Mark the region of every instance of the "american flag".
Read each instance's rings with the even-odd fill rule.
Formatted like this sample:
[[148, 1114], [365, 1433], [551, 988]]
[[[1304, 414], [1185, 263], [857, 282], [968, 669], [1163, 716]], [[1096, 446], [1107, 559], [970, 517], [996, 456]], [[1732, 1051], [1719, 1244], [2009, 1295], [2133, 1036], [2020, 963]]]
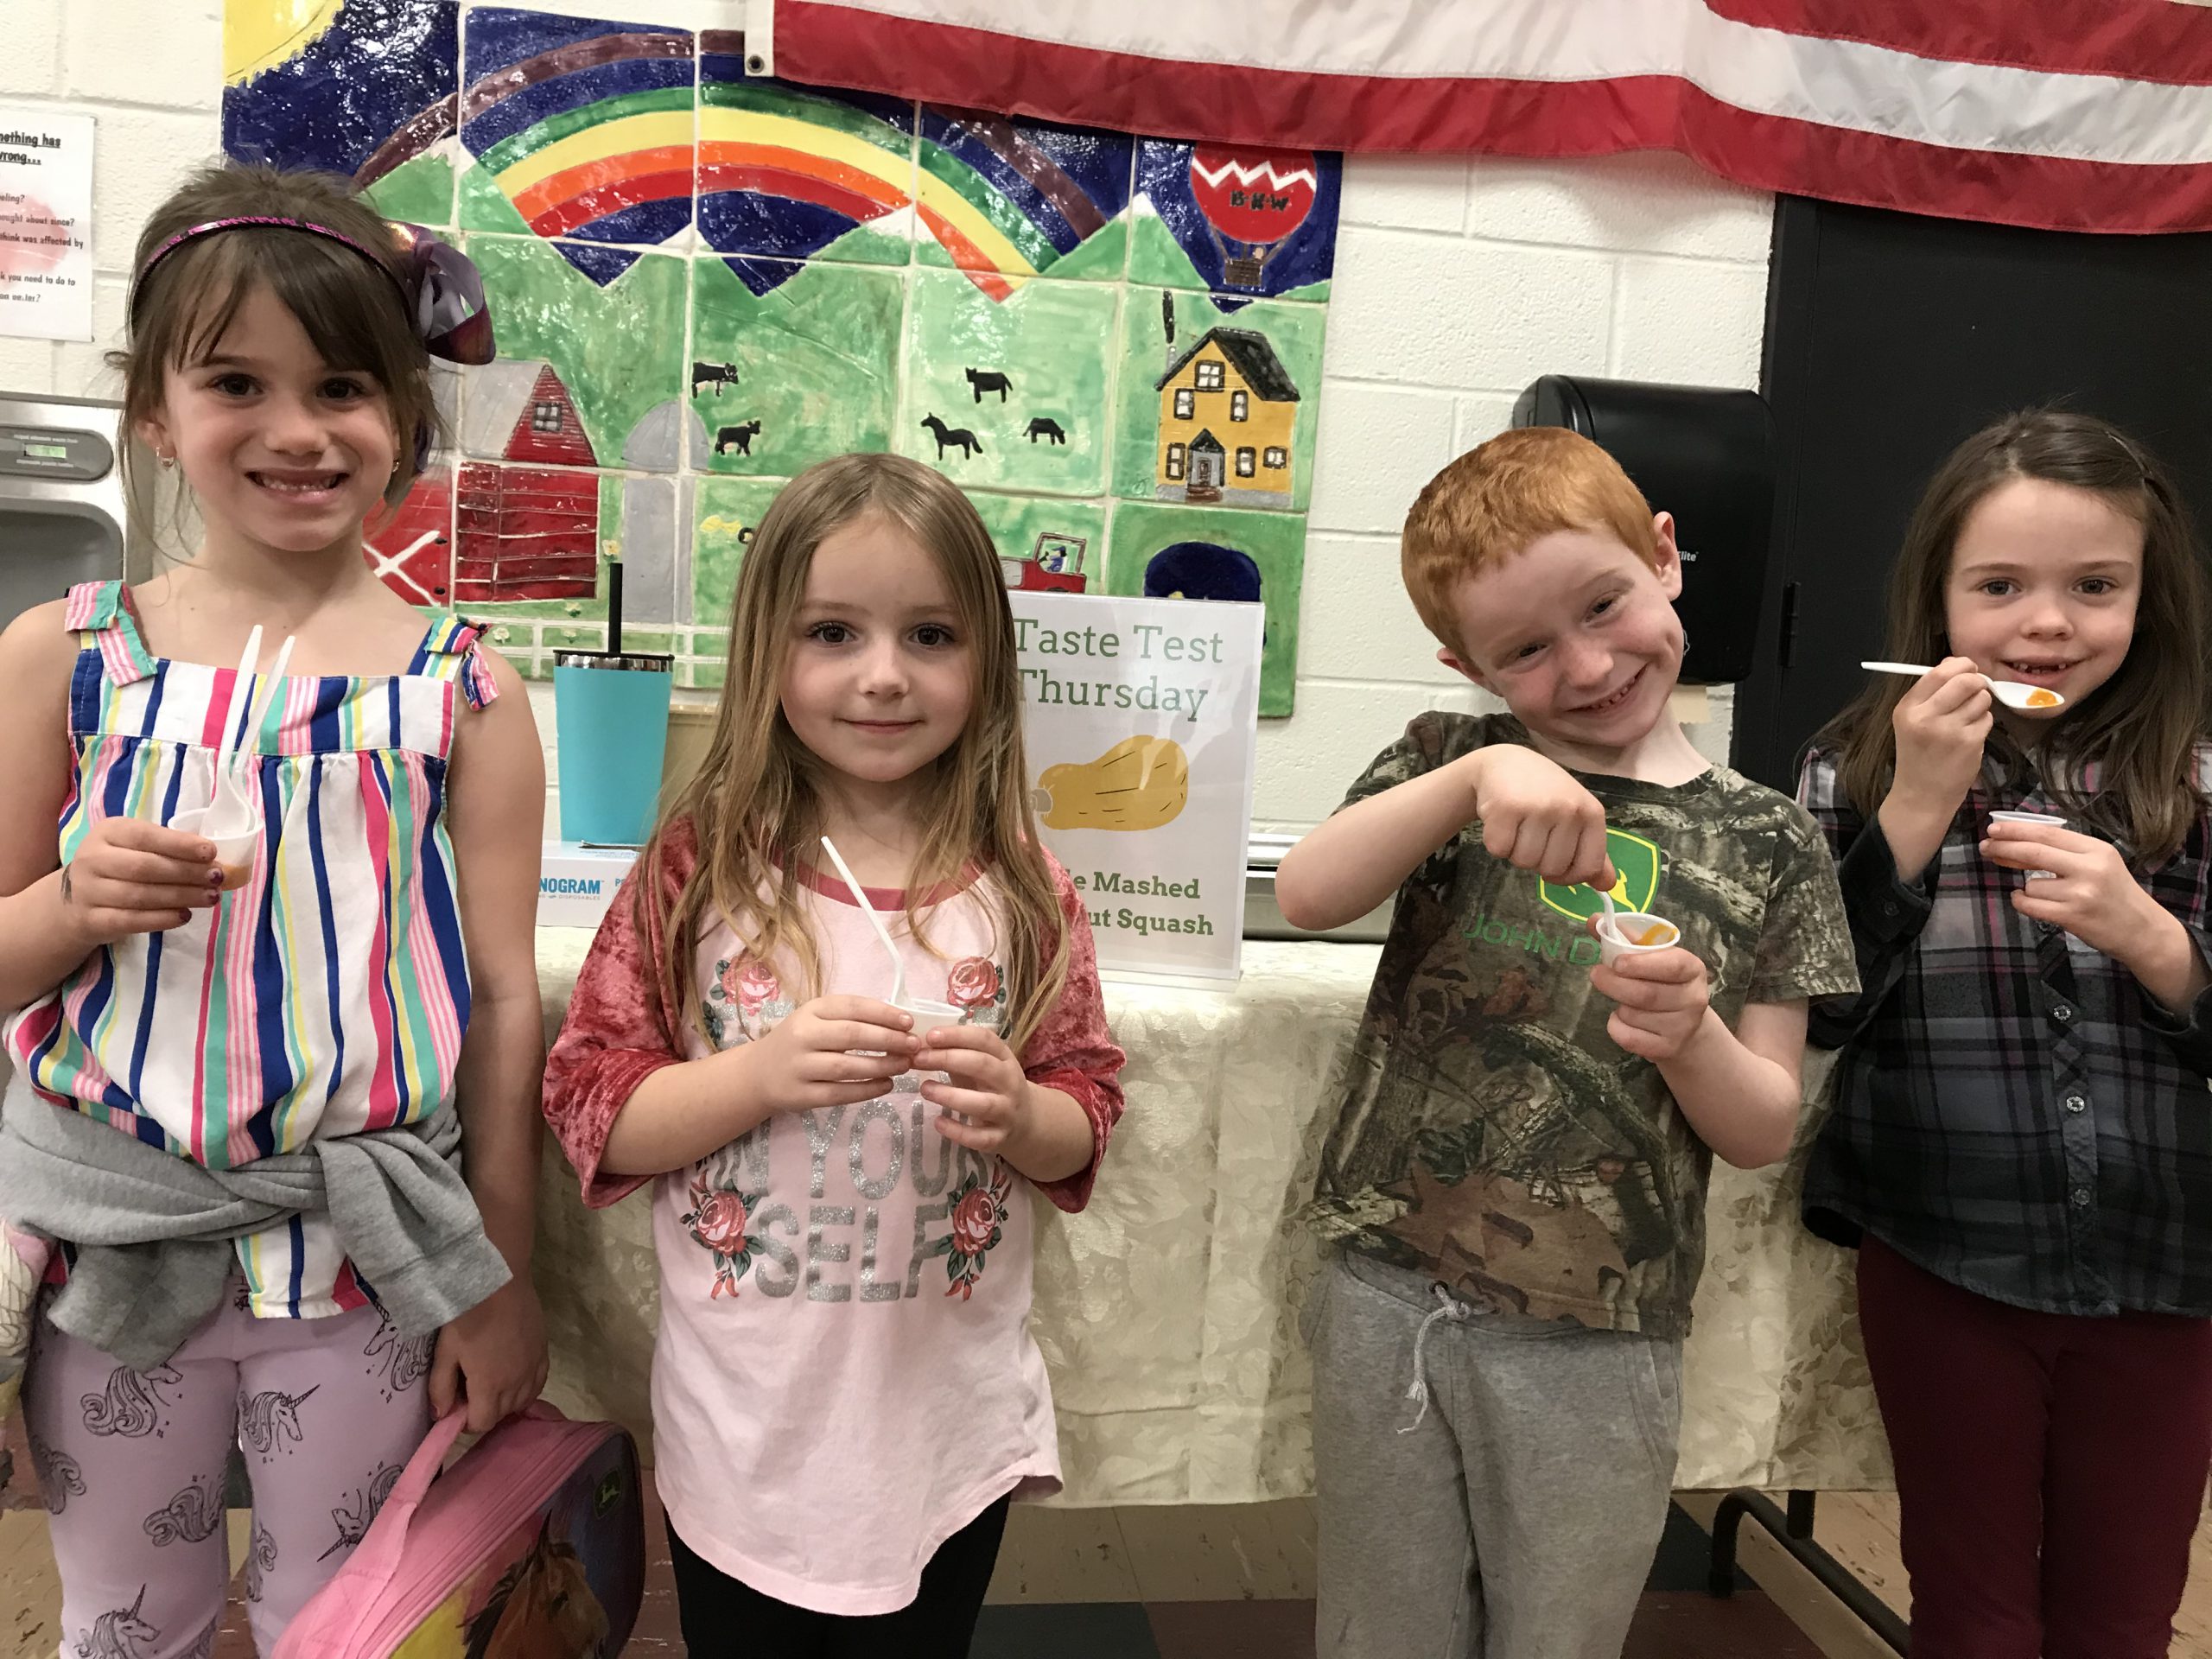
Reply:
[[1672, 148], [1728, 178], [1755, 188], [1940, 215], [2058, 229], [2133, 232], [2212, 230], [2212, 9], [2166, 0], [754, 0], [750, 48], [764, 69], [791, 79], [1175, 138], [1300, 149], [1474, 152], [1556, 157]]

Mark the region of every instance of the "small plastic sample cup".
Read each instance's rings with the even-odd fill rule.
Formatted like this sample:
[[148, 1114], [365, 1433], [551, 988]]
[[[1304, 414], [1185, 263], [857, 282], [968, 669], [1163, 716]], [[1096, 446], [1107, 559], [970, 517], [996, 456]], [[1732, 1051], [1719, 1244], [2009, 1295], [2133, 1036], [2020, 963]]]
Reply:
[[1680, 929], [1669, 920], [1649, 913], [1623, 911], [1597, 918], [1596, 930], [1603, 963], [1609, 966], [1624, 957], [1641, 955], [1670, 948], [1681, 943]]
[[893, 1005], [912, 1016], [914, 1022], [912, 1034], [918, 1037], [938, 1027], [960, 1023], [963, 1016], [963, 1010], [950, 1004], [911, 996]]
[[[963, 1011], [949, 1004], [911, 996], [890, 1005], [912, 1016], [914, 1023], [909, 1035], [920, 1039], [929, 1031], [943, 1025], [959, 1023]], [[850, 1051], [854, 1053], [871, 1057], [880, 1057], [884, 1051]]]
[[217, 861], [224, 874], [223, 890], [229, 891], [242, 887], [251, 878], [262, 832], [256, 827], [229, 835], [212, 835], [203, 826], [212, 809], [197, 807], [176, 813], [169, 819], [168, 827], [189, 834], [200, 834], [215, 846]]
[[[912, 1035], [923, 1039], [931, 1029], [960, 1023], [963, 1011], [950, 1004], [910, 996], [893, 1005], [912, 1016], [914, 1022]], [[964, 1116], [946, 1108], [944, 1114], [957, 1122], [966, 1122]], [[931, 1077], [943, 1079], [944, 1073], [931, 1073]]]
[[[2065, 828], [2069, 823], [2064, 817], [2053, 814], [2012, 810], [1993, 811], [1989, 815], [1991, 821], [2030, 824], [2041, 824]], [[2042, 869], [2031, 869], [2024, 873], [2026, 880], [2055, 879], [2056, 872]]]

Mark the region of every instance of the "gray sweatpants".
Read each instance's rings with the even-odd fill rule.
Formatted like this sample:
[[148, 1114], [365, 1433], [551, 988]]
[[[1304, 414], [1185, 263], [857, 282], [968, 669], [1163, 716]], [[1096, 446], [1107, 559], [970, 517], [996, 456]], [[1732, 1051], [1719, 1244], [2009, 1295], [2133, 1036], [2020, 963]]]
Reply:
[[[1618, 1659], [1666, 1521], [1680, 1421], [1681, 1344], [1643, 1336], [1478, 1312], [1420, 1277], [1353, 1254], [1325, 1266], [1307, 1319], [1314, 1369], [1314, 1440], [1319, 1518], [1317, 1650], [1320, 1659]], [[1427, 1407], [1409, 1396], [1418, 1344]]]

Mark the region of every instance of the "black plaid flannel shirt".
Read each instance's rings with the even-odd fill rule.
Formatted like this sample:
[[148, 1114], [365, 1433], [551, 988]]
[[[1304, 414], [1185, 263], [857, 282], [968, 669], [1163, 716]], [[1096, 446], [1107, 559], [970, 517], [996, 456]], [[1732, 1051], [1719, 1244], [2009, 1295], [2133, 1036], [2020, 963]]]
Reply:
[[[1863, 991], [1813, 1004], [1811, 1040], [1840, 1049], [1833, 1115], [1814, 1150], [1803, 1199], [1808, 1227], [1839, 1243], [1855, 1243], [1862, 1228], [1943, 1280], [2008, 1305], [2076, 1315], [2112, 1315], [2123, 1309], [2212, 1315], [2212, 991], [2180, 1016], [2158, 1004], [2124, 967], [2051, 925], [2021, 918], [2009, 901], [2023, 874], [1983, 859], [1977, 847], [1992, 810], [2057, 812], [2032, 777], [1971, 791], [1937, 856], [1917, 883], [1901, 883], [1880, 827], [1864, 823], [1842, 795], [1833, 753], [1808, 756], [1798, 793], [1836, 854]], [[2212, 959], [2212, 816], [2201, 809], [2181, 853], [2145, 878], [2147, 889]], [[2199, 753], [2200, 788], [2212, 770], [2212, 750]]]

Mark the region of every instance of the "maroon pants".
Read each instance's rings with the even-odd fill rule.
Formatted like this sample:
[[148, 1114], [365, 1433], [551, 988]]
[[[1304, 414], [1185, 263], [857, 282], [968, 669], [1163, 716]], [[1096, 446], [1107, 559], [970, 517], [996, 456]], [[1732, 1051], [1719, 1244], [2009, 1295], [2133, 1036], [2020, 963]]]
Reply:
[[1857, 1289], [1865, 1345], [1896, 1465], [1904, 1562], [1912, 1582], [1912, 1659], [2165, 1659], [2212, 1463], [2212, 1320], [2134, 1313], [2098, 1319], [2020, 1310], [1963, 1290], [1927, 1274], [1869, 1236], [1860, 1251]]

